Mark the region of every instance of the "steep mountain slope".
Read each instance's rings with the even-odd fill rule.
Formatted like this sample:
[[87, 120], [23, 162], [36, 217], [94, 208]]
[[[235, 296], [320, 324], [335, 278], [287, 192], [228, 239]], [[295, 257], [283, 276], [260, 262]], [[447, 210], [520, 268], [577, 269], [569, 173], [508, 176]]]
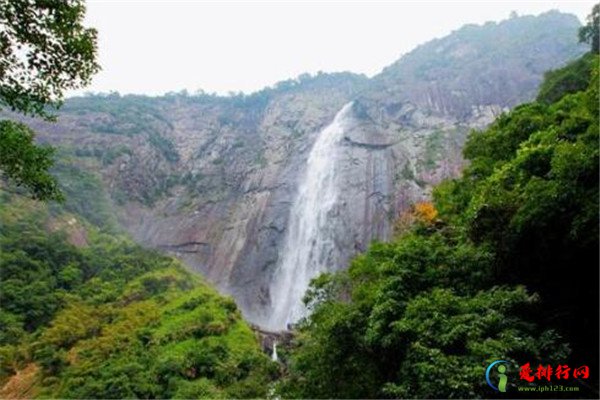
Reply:
[[415, 200], [428, 196], [430, 184], [458, 173], [463, 164], [460, 150], [469, 129], [485, 127], [496, 115], [521, 102], [532, 99], [544, 71], [562, 65], [584, 51], [576, 42], [577, 18], [553, 11], [537, 17], [520, 17], [497, 23], [464, 27], [445, 38], [429, 42], [410, 53], [372, 79], [348, 73], [304, 76], [248, 96], [231, 97], [174, 95], [159, 97], [105, 95], [70, 99], [63, 108], [56, 125], [31, 121], [42, 140], [60, 146], [69, 162], [96, 173], [108, 191], [118, 222], [142, 244], [172, 252], [235, 298], [249, 320], [261, 323], [270, 301], [269, 283], [278, 264], [292, 202], [310, 149], [320, 131], [347, 102], [354, 101], [337, 155], [341, 193], [335, 226], [330, 227], [338, 239], [336, 254], [327, 259], [333, 268], [342, 268], [350, 257], [374, 239], [389, 237], [392, 219]]
[[[121, 235], [107, 234], [80, 215], [67, 212], [64, 208], [45, 204], [3, 192], [0, 196], [0, 220], [2, 224], [0, 235], [0, 304], [0, 398], [48, 397], [53, 398], [248, 398], [266, 397], [269, 384], [277, 373], [277, 366], [262, 352], [254, 333], [243, 319], [233, 300], [220, 295], [201, 278], [185, 269], [178, 260], [141, 247]], [[86, 199], [72, 193], [71, 201], [79, 203]]]
[[[485, 131], [471, 133], [463, 150], [470, 163], [458, 178], [445, 181], [434, 189], [433, 203], [419, 203], [403, 216], [396, 235], [389, 242], [372, 244], [368, 251], [354, 258], [348, 270], [319, 276], [307, 293], [313, 313], [298, 326], [294, 350], [290, 351], [288, 374], [283, 378], [279, 393], [286, 398], [523, 398], [523, 391], [550, 392], [551, 398], [598, 398], [598, 377], [589, 372], [598, 370], [599, 186], [599, 55], [590, 53], [578, 60], [548, 75], [544, 87], [555, 87], [550, 100], [541, 93], [539, 101], [521, 105], [496, 119]], [[492, 368], [500, 359], [505, 365], [504, 389], [493, 385], [501, 381]], [[573, 75], [586, 86], [572, 87]], [[536, 375], [536, 371], [552, 369], [552, 373]]]
[[469, 119], [478, 113], [481, 106], [494, 105], [502, 107], [512, 107], [522, 102], [524, 98], [531, 99], [536, 95], [543, 73], [555, 67], [557, 60], [576, 57], [582, 53], [581, 47], [574, 46], [575, 38], [568, 36], [578, 28], [580, 22], [573, 16], [567, 16], [554, 10], [538, 16], [513, 17], [499, 23], [489, 22], [482, 26], [466, 25], [444, 38], [432, 40], [407, 54], [374, 78], [371, 93], [375, 98], [388, 104], [394, 104], [399, 98], [408, 101], [418, 107], [427, 108], [434, 112], [453, 116], [459, 119]]

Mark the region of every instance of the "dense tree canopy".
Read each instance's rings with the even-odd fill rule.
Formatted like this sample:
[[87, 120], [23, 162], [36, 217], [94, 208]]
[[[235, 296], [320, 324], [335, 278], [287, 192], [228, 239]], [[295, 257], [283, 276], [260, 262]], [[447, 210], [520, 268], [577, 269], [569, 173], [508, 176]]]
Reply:
[[86, 11], [82, 0], [41, 1], [37, 0], [0, 0], [0, 93], [0, 105], [7, 106], [13, 110], [33, 115], [46, 115], [44, 110], [47, 105], [56, 105], [62, 98], [65, 90], [81, 87], [89, 83], [92, 75], [98, 71], [99, 67], [96, 61], [96, 31], [81, 25]]
[[[74, 398], [264, 398], [278, 368], [261, 350], [251, 329], [243, 320], [233, 300], [221, 296], [198, 277], [191, 274], [176, 260], [142, 248], [121, 236], [105, 234], [79, 216], [64, 212], [64, 205], [48, 205], [5, 193], [0, 195], [0, 219], [2, 223], [0, 234], [0, 287], [0, 389], [10, 376], [30, 365], [39, 367], [39, 372], [29, 384], [27, 397]], [[20, 394], [0, 390], [0, 397], [11, 398]], [[73, 234], [83, 235], [77, 246], [71, 244]]]
[[53, 176], [49, 174], [48, 170], [53, 164], [52, 156], [54, 152], [53, 148], [46, 146], [36, 146], [33, 141], [35, 136], [33, 131], [24, 124], [7, 120], [0, 120], [0, 167], [3, 173], [17, 185], [29, 188], [32, 197], [38, 199], [53, 199], [58, 200], [62, 199], [62, 195]]
[[[28, 115], [50, 118], [47, 108], [60, 106], [65, 90], [82, 87], [90, 82], [91, 76], [100, 69], [96, 61], [96, 31], [81, 25], [86, 11], [82, 0], [0, 0], [0, 109], [5, 108]], [[3, 122], [0, 132], [0, 170], [10, 181], [28, 189], [34, 198], [61, 200], [61, 195], [56, 182], [48, 172], [49, 167], [53, 164], [51, 151], [47, 148], [37, 148], [33, 142], [33, 133], [21, 124]]]
[[[423, 213], [423, 205], [414, 208], [411, 228], [405, 228], [393, 242], [373, 244], [367, 253], [356, 258], [348, 271], [315, 279], [305, 299], [314, 312], [301, 325], [297, 342], [289, 361], [289, 373], [279, 388], [283, 396], [307, 398], [458, 398], [489, 397], [494, 395], [483, 379], [486, 366], [495, 359], [508, 360], [513, 371], [526, 362], [586, 364], [597, 371], [598, 335], [598, 170], [599, 155], [598, 88], [598, 57], [589, 55], [558, 72], [546, 75], [555, 81], [541, 101], [523, 105], [498, 118], [485, 132], [472, 132], [463, 152], [470, 163], [461, 178], [438, 185], [434, 194], [436, 212]], [[589, 69], [576, 86], [560, 81], [570, 79], [583, 62]], [[591, 381], [582, 396], [597, 394], [597, 382]], [[509, 391], [519, 382], [509, 381]]]

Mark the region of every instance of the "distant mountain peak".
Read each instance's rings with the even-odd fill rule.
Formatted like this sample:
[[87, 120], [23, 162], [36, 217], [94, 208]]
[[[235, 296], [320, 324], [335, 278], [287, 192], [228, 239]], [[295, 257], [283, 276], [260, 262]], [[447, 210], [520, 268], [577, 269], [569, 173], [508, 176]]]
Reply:
[[469, 113], [473, 106], [480, 104], [497, 104], [504, 107], [511, 107], [534, 96], [544, 71], [558, 67], [557, 60], [567, 61], [583, 54], [588, 47], [577, 42], [577, 30], [581, 25], [576, 16], [552, 10], [536, 16], [528, 15], [512, 17], [498, 22], [487, 22], [481, 25], [468, 24], [442, 38], [434, 39], [419, 46], [399, 59], [373, 78], [372, 93], [384, 91], [388, 97], [409, 101], [436, 111], [463, 116]]

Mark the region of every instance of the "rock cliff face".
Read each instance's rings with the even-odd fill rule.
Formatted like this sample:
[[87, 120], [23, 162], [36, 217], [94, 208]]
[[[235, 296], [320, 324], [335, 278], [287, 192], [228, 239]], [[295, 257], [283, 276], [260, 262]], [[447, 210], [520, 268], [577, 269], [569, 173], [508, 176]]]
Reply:
[[446, 37], [422, 45], [371, 79], [350, 73], [304, 76], [248, 96], [220, 97], [205, 94], [190, 96], [182, 94], [157, 97], [105, 95], [70, 99], [61, 110], [57, 124], [28, 121], [39, 133], [40, 140], [60, 146], [74, 164], [99, 174], [121, 224], [140, 243], [175, 254], [235, 298], [249, 320], [261, 324], [270, 301], [269, 285], [279, 260], [290, 211], [309, 152], [320, 130], [331, 122], [342, 106], [352, 100], [351, 121], [339, 144], [338, 166], [342, 200], [336, 212], [337, 247], [341, 256], [332, 269], [345, 267], [349, 258], [373, 240], [388, 238], [394, 217], [414, 201], [427, 197], [432, 184], [458, 173], [462, 166], [461, 149], [469, 130], [486, 126], [502, 111], [533, 98], [544, 71], [560, 66], [585, 51], [576, 42], [577, 18], [552, 11], [537, 17], [521, 17], [481, 26], [467, 26]]

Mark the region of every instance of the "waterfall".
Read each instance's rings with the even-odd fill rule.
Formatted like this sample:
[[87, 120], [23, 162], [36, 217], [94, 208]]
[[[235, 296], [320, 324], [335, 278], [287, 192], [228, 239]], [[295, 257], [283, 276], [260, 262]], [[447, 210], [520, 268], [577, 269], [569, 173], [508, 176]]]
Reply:
[[275, 340], [273, 344], [272, 357], [271, 355], [272, 361], [278, 362], [277, 347], [277, 343]]
[[267, 325], [272, 329], [284, 329], [307, 314], [302, 299], [311, 279], [333, 266], [335, 249], [335, 233], [336, 205], [338, 201], [338, 190], [336, 158], [336, 147], [343, 136], [345, 124], [353, 103], [347, 103], [336, 115], [332, 123], [323, 129], [316, 140], [307, 160], [306, 169], [297, 194], [291, 209], [282, 253], [270, 287], [271, 303], [271, 312]]

